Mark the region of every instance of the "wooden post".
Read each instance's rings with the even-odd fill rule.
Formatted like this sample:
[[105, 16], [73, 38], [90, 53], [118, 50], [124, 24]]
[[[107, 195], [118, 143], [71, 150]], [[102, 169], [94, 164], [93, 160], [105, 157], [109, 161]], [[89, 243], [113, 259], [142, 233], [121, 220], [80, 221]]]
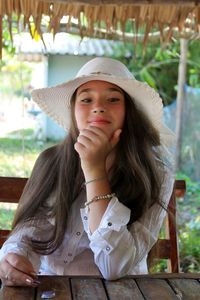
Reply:
[[184, 103], [185, 97], [185, 93], [186, 73], [187, 53], [188, 47], [188, 41], [185, 39], [181, 39], [180, 42], [180, 58], [179, 62], [178, 79], [177, 103], [176, 112], [176, 170], [179, 170], [181, 166], [181, 154], [182, 138], [183, 118]]

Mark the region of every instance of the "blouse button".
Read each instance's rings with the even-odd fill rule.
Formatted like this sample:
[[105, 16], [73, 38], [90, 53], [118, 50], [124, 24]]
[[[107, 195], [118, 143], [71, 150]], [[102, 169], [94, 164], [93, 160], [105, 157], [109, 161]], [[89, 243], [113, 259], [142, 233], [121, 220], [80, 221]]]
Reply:
[[80, 232], [76, 232], [76, 235], [79, 236], [80, 236], [81, 233]]
[[68, 256], [71, 257], [72, 255], [72, 253], [68, 253]]
[[68, 261], [66, 260], [64, 260], [65, 265]]
[[112, 226], [112, 223], [110, 222], [108, 222], [108, 226]]
[[109, 245], [108, 247], [107, 245], [106, 250], [109, 251], [110, 249]]
[[87, 220], [88, 219], [87, 216], [84, 216], [84, 220]]

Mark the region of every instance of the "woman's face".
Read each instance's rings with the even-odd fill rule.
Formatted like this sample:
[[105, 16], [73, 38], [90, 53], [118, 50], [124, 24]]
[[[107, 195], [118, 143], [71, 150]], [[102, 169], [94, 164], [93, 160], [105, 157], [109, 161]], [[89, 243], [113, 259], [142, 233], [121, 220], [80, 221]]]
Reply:
[[75, 118], [77, 125], [79, 131], [91, 126], [99, 127], [107, 134], [110, 139], [116, 129], [122, 129], [124, 121], [125, 115], [125, 99], [123, 91], [117, 86], [109, 82], [101, 81], [94, 80], [86, 83], [80, 86], [77, 90], [75, 98], [75, 106], [74, 110]]

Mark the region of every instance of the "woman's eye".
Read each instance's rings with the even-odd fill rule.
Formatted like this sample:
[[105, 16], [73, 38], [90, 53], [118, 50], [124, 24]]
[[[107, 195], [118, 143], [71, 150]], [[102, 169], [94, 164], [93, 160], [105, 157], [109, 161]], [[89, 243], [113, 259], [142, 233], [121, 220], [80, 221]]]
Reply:
[[89, 98], [84, 98], [86, 99], [81, 99], [80, 102], [83, 103], [90, 103], [92, 100]]
[[117, 102], [121, 100], [118, 98], [109, 98], [108, 101], [111, 102]]

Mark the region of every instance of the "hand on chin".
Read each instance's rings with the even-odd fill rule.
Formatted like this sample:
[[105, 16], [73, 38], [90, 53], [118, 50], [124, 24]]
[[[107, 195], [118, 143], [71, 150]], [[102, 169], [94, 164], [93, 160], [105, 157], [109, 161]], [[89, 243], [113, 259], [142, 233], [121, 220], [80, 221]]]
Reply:
[[106, 128], [106, 126], [104, 126], [101, 124], [96, 124], [94, 125], [90, 125], [86, 127], [86, 129], [90, 129], [90, 127], [97, 128], [98, 128], [104, 132], [108, 138], [109, 141], [113, 136], [114, 132], [114, 130], [110, 128]]

